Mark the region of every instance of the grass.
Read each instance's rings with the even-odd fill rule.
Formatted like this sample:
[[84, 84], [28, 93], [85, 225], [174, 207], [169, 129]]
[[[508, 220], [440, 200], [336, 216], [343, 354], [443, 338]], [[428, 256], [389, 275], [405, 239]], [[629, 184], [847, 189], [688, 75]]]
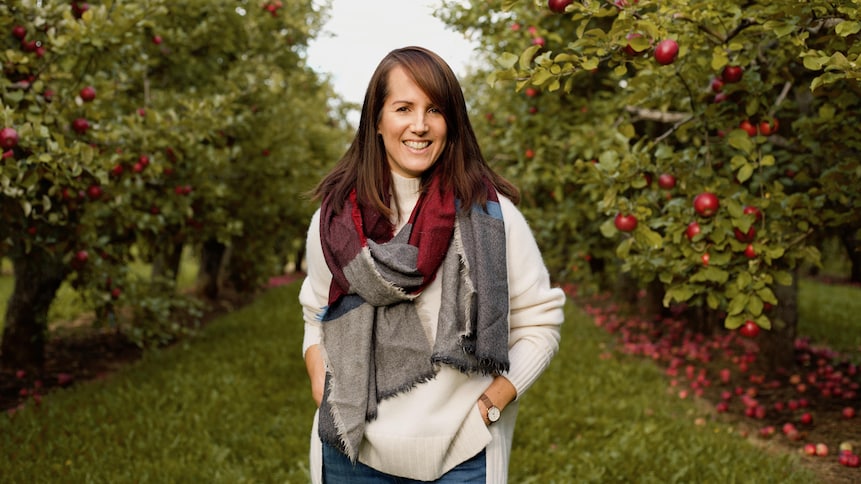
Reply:
[[861, 313], [861, 287], [836, 284], [829, 284], [810, 279], [802, 279], [799, 283], [799, 315], [798, 334], [809, 337], [813, 342], [826, 344], [835, 350], [861, 352], [861, 323], [858, 318]]
[[[302, 320], [297, 298], [298, 282], [269, 291], [251, 305], [211, 322], [197, 337], [179, 346], [150, 353], [142, 360], [102, 381], [82, 384], [47, 396], [40, 407], [30, 407], [11, 417], [0, 416], [0, 472], [6, 482], [91, 482], [95, 483], [200, 482], [216, 483], [259, 482], [308, 483], [307, 451], [313, 406], [301, 356]], [[636, 358], [606, 357], [611, 336], [596, 326], [588, 316], [569, 303], [560, 353], [536, 385], [523, 397], [513, 449], [510, 483], [628, 482], [813, 482], [792, 456], [775, 455], [753, 445], [696, 403], [670, 394], [660, 368]]]

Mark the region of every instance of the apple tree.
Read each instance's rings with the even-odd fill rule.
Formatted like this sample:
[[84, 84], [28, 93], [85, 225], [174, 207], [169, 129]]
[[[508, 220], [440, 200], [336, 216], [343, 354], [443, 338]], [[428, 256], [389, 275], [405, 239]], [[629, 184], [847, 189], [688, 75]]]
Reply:
[[[218, 245], [233, 256], [234, 263], [201, 264], [202, 269], [232, 267], [246, 292], [256, 290], [260, 281], [280, 270], [277, 261], [294, 240], [300, 240], [312, 208], [300, 198], [322, 168], [341, 151], [347, 133], [329, 101], [330, 87], [304, 64], [304, 47], [322, 22], [322, 13], [303, 3], [176, 2], [151, 1], [100, 4], [15, 2], [0, 5], [0, 58], [3, 62], [0, 179], [0, 255], [13, 260], [16, 285], [7, 311], [1, 352], [4, 365], [17, 368], [40, 365], [50, 303], [59, 285], [67, 280], [94, 305], [100, 323], [116, 325], [141, 342], [165, 340], [195, 320], [199, 304], [176, 291], [175, 280], [179, 254]], [[153, 263], [153, 274], [144, 278], [133, 266], [138, 260]]]
[[[819, 264], [821, 244], [829, 237], [842, 237], [857, 262], [861, 170], [855, 155], [861, 137], [852, 121], [859, 106], [858, 60], [859, 5], [850, 2], [746, 3], [730, 2], [521, 0], [491, 4], [474, 1], [469, 6], [449, 1], [444, 18], [465, 31], [475, 33], [488, 57], [489, 83], [521, 93], [537, 89], [542, 93], [531, 128], [516, 124], [483, 141], [489, 153], [519, 153], [506, 167], [527, 192], [540, 195], [531, 207], [543, 244], [555, 258], [561, 254], [559, 240], [569, 243], [566, 269], [576, 267], [584, 253], [606, 258], [606, 268], [659, 294], [663, 305], [685, 305], [702, 309], [702, 319], [720, 321], [727, 329], [741, 328], [748, 322], [768, 329], [776, 365], [791, 357], [796, 318], [794, 310], [795, 284], [800, 266]], [[500, 102], [479, 94], [475, 109], [492, 113]], [[616, 224], [617, 216], [637, 221], [636, 226]], [[534, 158], [519, 156], [525, 146], [533, 146]], [[577, 277], [561, 268], [560, 276]]]

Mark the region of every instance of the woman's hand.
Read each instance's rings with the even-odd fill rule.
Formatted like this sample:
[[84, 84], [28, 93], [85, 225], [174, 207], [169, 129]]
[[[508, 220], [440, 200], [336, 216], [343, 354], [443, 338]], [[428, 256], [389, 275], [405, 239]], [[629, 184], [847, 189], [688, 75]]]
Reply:
[[318, 408], [320, 407], [322, 400], [325, 383], [325, 367], [321, 351], [319, 345], [312, 345], [306, 351], [305, 356], [306, 368], [310, 379], [312, 396]]
[[[501, 414], [505, 407], [516, 398], [517, 392], [515, 388], [508, 379], [503, 376], [496, 376], [491, 384], [484, 392], [495, 406], [500, 409]], [[480, 398], [478, 402], [482, 417], [487, 425], [491, 424], [487, 416], [488, 408]]]

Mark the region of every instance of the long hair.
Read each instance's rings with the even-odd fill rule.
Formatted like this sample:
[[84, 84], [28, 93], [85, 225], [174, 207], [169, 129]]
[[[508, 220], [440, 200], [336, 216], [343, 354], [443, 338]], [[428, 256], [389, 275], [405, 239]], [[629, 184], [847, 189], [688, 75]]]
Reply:
[[312, 192], [314, 198], [334, 197], [335, 207], [341, 207], [355, 187], [359, 204], [374, 208], [389, 218], [393, 212], [386, 202], [391, 184], [391, 173], [382, 138], [376, 134], [383, 107], [389, 91], [389, 73], [399, 65], [425, 93], [434, 105], [441, 109], [447, 128], [447, 145], [429, 170], [422, 174], [422, 188], [426, 186], [431, 174], [436, 173], [441, 179], [443, 189], [453, 190], [463, 209], [486, 202], [487, 187], [484, 180], [488, 180], [501, 193], [515, 203], [519, 203], [519, 193], [516, 187], [491, 169], [482, 154], [469, 118], [462, 89], [450, 66], [437, 54], [423, 47], [410, 46], [391, 51], [382, 59], [372, 76], [365, 94], [357, 132], [347, 151], [334, 167], [318, 184]]

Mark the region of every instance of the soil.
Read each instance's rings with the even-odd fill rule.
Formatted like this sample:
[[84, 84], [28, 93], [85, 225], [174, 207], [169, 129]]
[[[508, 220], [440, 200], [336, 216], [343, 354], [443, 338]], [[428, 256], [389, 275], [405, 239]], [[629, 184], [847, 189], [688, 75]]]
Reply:
[[[827, 443], [830, 452], [826, 457], [803, 456], [802, 462], [816, 473], [822, 483], [846, 484], [861, 482], [861, 468], [850, 468], [837, 463], [840, 443], [851, 443], [856, 454], [861, 453], [861, 391], [853, 395], [826, 395], [813, 385], [801, 395], [797, 389], [797, 378], [807, 379], [812, 372], [820, 375], [820, 382], [828, 374], [840, 371], [844, 383], [861, 383], [861, 350], [848, 356], [802, 342], [796, 345], [797, 367], [780, 375], [770, 376], [766, 379], [752, 373], [733, 373], [731, 384], [704, 385], [698, 395], [684, 398], [696, 398], [707, 408], [713, 409], [727, 396], [720, 393], [733, 391], [727, 411], [712, 410], [711, 418], [729, 423], [737, 429], [739, 436], [775, 453], [801, 453], [805, 443]], [[39, 374], [17, 375], [13, 372], [0, 372], [0, 411], [14, 413], [18, 407], [32, 401], [38, 402], [54, 389], [104, 377], [141, 357], [143, 350], [116, 331], [96, 330], [78, 321], [52, 333], [46, 348], [46, 365]], [[622, 353], [637, 354], [626, 350], [625, 342], [639, 331], [655, 340], [656, 330], [635, 317], [629, 325], [623, 315], [613, 315], [614, 307], [593, 310], [597, 323], [611, 332], [620, 334], [619, 347]], [[656, 363], [667, 366], [669, 392], [688, 392], [695, 378], [688, 377], [687, 363], [675, 367], [675, 372], [669, 370], [673, 365], [652, 356]], [[738, 392], [751, 395], [768, 412], [760, 418], [746, 415], [742, 397]], [[204, 317], [203, 324], [230, 310], [236, 310], [236, 305], [217, 305]], [[294, 282], [302, 274], [292, 274], [270, 280], [272, 286]], [[711, 374], [717, 374], [715, 368], [728, 366], [719, 360], [712, 360], [707, 365]], [[841, 410], [848, 406], [854, 407], [858, 415], [851, 419], [844, 418]], [[786, 423], [792, 423], [798, 432], [793, 438], [782, 431]], [[813, 423], [803, 424], [800, 417], [804, 412], [813, 415]], [[786, 407], [790, 402], [805, 403], [794, 411]], [[586, 306], [597, 303], [590, 300], [581, 302]], [[784, 409], [777, 410], [774, 405], [784, 405]], [[697, 373], [704, 367], [697, 367]]]

